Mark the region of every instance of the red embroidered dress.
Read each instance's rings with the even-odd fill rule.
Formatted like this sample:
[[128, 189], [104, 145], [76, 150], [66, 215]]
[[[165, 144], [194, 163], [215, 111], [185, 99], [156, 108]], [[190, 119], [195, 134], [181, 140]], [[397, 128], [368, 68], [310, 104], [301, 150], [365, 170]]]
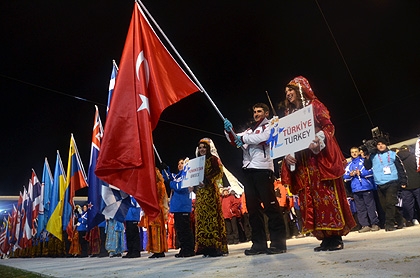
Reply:
[[[325, 135], [325, 148], [321, 150], [319, 154], [314, 154], [310, 149], [306, 149], [294, 154], [297, 161], [295, 171], [290, 171], [288, 165], [284, 162], [282, 166], [281, 173], [282, 183], [289, 186], [292, 193], [299, 195], [300, 205], [303, 222], [303, 233], [311, 232], [317, 239], [321, 240], [329, 236], [345, 236], [356, 224], [350, 210], [347, 200], [342, 177], [344, 173], [345, 159], [334, 136], [335, 129], [330, 120], [329, 111], [315, 96], [308, 82], [305, 78], [300, 76], [295, 78], [289, 83], [290, 85], [301, 86], [305, 104], [313, 104], [314, 117], [316, 132], [323, 131]], [[286, 115], [291, 114], [298, 109], [284, 111]]]

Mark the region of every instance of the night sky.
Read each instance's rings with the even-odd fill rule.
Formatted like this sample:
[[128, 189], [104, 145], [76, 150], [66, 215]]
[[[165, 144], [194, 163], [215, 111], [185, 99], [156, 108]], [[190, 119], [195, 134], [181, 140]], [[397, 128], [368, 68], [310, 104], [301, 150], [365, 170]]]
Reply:
[[[419, 114], [420, 95], [418, 91], [420, 58], [419, 52], [420, 1], [273, 1], [183, 1], [143, 0], [144, 4], [166, 34], [225, 117], [231, 121], [238, 132], [247, 127], [252, 119], [252, 105], [258, 102], [268, 103], [265, 91], [269, 91], [274, 106], [284, 99], [284, 87], [294, 76], [303, 75], [308, 79], [316, 95], [328, 108], [336, 128], [336, 136], [344, 155], [348, 156], [349, 148], [371, 137], [371, 128], [376, 126], [390, 135], [391, 144], [415, 137], [420, 133]], [[88, 167], [95, 105], [98, 105], [104, 123], [109, 82], [113, 58], [119, 64], [134, 4], [133, 0], [95, 1], [0, 1], [0, 91], [3, 106], [1, 110], [0, 173], [0, 195], [18, 195], [23, 185], [27, 186], [33, 167], [40, 179], [45, 156], [54, 172], [56, 151], [59, 150], [66, 169], [71, 132], [73, 133], [86, 171]], [[183, 156], [194, 157], [195, 147], [200, 138], [209, 137], [214, 140], [224, 165], [240, 178], [242, 151], [229, 145], [223, 135], [223, 122], [203, 93], [196, 93], [165, 110], [153, 135], [155, 145], [163, 161], [174, 169], [178, 158]]]

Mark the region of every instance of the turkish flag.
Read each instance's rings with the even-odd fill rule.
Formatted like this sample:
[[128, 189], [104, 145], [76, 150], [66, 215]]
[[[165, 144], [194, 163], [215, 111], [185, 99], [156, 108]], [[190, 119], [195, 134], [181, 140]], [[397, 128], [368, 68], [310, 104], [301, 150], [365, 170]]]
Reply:
[[101, 179], [119, 188], [134, 197], [148, 216], [152, 218], [156, 217], [159, 212], [153, 146], [152, 131], [156, 126], [162, 111], [167, 107], [185, 97], [200, 90], [179, 66], [156, 35], [139, 6], [135, 3], [134, 9], [120, 64], [119, 70], [111, 102], [95, 173]]

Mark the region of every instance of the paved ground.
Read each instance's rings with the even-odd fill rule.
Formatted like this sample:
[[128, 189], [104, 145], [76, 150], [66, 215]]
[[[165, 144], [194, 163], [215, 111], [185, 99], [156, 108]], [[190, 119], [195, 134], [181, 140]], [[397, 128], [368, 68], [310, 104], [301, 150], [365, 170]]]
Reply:
[[175, 258], [176, 250], [171, 250], [167, 253], [165, 258], [149, 259], [147, 252], [142, 252], [142, 257], [135, 259], [107, 258], [48, 258], [14, 259], [0, 260], [0, 265], [6, 265], [36, 272], [56, 277], [163, 277], [167, 278], [186, 277], [354, 277], [358, 276], [369, 277], [420, 277], [420, 225], [391, 232], [380, 231], [376, 232], [361, 233], [353, 232], [344, 238], [345, 248], [339, 251], [314, 253], [313, 248], [319, 245], [319, 241], [312, 237], [288, 240], [288, 253], [275, 255], [244, 256], [243, 251], [251, 246], [250, 242], [229, 246], [229, 255], [225, 257], [213, 258], [203, 258], [199, 256], [188, 258]]

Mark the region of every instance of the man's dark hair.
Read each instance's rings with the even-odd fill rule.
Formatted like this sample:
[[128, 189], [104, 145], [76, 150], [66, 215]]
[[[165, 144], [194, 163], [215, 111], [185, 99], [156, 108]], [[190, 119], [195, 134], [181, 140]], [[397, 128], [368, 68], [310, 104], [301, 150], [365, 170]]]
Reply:
[[269, 105], [267, 105], [264, 103], [258, 103], [254, 105], [253, 108], [253, 109], [258, 108], [263, 108], [264, 112], [269, 112], [270, 110], [268, 106]]

